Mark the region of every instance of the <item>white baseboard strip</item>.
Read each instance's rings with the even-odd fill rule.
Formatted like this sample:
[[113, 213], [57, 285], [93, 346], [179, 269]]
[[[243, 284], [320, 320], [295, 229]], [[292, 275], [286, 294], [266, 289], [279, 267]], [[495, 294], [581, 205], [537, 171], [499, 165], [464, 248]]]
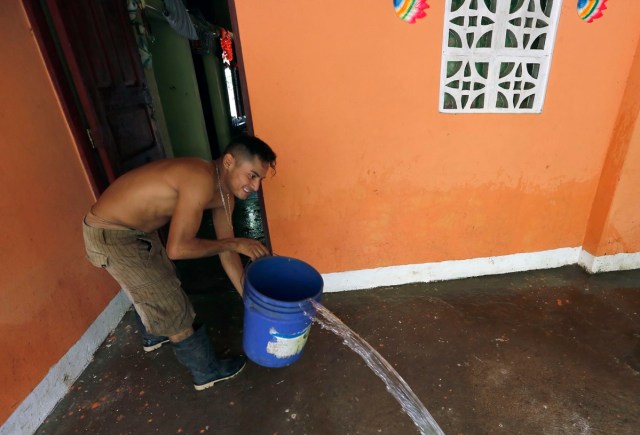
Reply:
[[640, 269], [640, 253], [625, 253], [595, 257], [587, 252], [583, 250], [580, 254], [579, 264], [590, 273], [594, 273]]
[[18, 407], [8, 419], [0, 428], [0, 435], [23, 435], [33, 434], [67, 392], [71, 386], [92, 360], [95, 352], [111, 331], [118, 325], [125, 313], [132, 304], [124, 292], [120, 291], [108, 305], [79, 340], [49, 371], [45, 377]]
[[539, 252], [515, 254], [510, 255], [462, 260], [456, 260], [422, 264], [384, 267], [380, 268], [343, 272], [323, 274], [324, 286], [324, 292], [334, 292], [350, 290], [363, 289], [420, 282], [429, 282], [449, 280], [540, 269], [549, 269], [578, 263], [580, 256], [581, 248], [563, 248]]

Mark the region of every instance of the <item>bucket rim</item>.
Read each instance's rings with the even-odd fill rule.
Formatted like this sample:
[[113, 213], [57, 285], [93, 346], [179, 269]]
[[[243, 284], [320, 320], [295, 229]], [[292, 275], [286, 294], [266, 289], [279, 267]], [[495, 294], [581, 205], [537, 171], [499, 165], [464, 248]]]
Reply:
[[[319, 302], [324, 290], [324, 280], [321, 274], [315, 268], [305, 261], [292, 257], [277, 255], [268, 256], [262, 257], [250, 263], [245, 269], [243, 287], [248, 286], [248, 288], [243, 288], [243, 294], [246, 293], [246, 298], [251, 297], [262, 301], [266, 303], [276, 305], [282, 308], [287, 307], [297, 307], [304, 302], [313, 299]], [[318, 278], [320, 286], [317, 292], [310, 296], [291, 301], [285, 301], [271, 297], [266, 295], [250, 284], [247, 286], [247, 281], [253, 266], [266, 261], [281, 261], [294, 262], [307, 268]]]
[[314, 270], [319, 275], [321, 274], [312, 266], [307, 262], [298, 258], [281, 255], [274, 254], [270, 255], [264, 256], [250, 262], [246, 267], [247, 270], [255, 264], [267, 261], [271, 261], [284, 260], [291, 261], [303, 264]]

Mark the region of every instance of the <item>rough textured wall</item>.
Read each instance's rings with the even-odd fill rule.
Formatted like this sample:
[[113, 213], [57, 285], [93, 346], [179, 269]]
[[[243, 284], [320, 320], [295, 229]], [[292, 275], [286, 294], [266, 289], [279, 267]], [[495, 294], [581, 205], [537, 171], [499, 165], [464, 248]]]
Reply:
[[106, 275], [85, 262], [82, 240], [81, 219], [94, 198], [22, 7], [18, 0], [8, 0], [0, 9], [2, 73], [0, 78], [0, 148], [2, 155], [0, 162], [0, 243], [0, 335], [1, 339], [0, 370], [0, 424], [5, 421], [20, 403], [44, 377], [50, 369], [77, 341], [117, 292], [118, 286]]
[[[432, 2], [426, 18], [410, 26], [395, 17], [391, 4], [327, 1], [320, 4], [293, 1], [263, 2], [245, 1], [236, 4], [255, 132], [274, 146], [280, 158], [277, 176], [264, 182], [270, 232], [275, 252], [304, 259], [326, 272], [473, 258], [581, 246], [639, 36], [640, 3], [624, 1], [610, 7], [602, 19], [588, 25], [579, 19], [573, 2], [563, 4], [543, 114], [533, 115], [446, 115], [438, 113], [438, 100], [444, 2]], [[639, 239], [629, 245], [640, 251]]]

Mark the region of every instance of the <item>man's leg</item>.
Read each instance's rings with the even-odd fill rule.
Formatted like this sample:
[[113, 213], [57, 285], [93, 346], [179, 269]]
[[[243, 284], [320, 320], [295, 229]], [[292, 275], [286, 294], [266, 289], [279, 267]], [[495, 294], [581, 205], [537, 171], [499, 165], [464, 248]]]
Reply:
[[199, 391], [214, 386], [215, 383], [235, 377], [243, 369], [246, 364], [246, 358], [243, 356], [238, 356], [227, 359], [219, 360], [216, 357], [206, 332], [205, 325], [201, 325], [195, 329], [191, 328], [183, 331], [170, 337], [176, 357], [181, 364], [188, 368], [191, 372], [195, 389]]
[[158, 337], [168, 337], [172, 343], [177, 360], [191, 371], [196, 391], [211, 387], [217, 382], [230, 378], [238, 374], [247, 362], [244, 356], [217, 361], [204, 327], [192, 328], [195, 312], [176, 275], [173, 263], [169, 260], [157, 234], [146, 234], [134, 231], [125, 231], [97, 229], [84, 225], [88, 257], [97, 257], [91, 262], [96, 266], [104, 268], [117, 280], [133, 302], [136, 312], [140, 315], [145, 334], [154, 334]]

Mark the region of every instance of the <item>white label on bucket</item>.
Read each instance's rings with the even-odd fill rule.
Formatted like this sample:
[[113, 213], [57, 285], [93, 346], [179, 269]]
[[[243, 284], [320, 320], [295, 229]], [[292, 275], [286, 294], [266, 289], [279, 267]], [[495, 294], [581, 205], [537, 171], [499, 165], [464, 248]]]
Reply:
[[301, 352], [308, 338], [310, 328], [310, 324], [306, 329], [300, 332], [292, 334], [283, 334], [279, 333], [272, 327], [269, 331], [275, 341], [268, 342], [266, 352], [273, 355], [277, 358], [287, 358], [295, 355]]

